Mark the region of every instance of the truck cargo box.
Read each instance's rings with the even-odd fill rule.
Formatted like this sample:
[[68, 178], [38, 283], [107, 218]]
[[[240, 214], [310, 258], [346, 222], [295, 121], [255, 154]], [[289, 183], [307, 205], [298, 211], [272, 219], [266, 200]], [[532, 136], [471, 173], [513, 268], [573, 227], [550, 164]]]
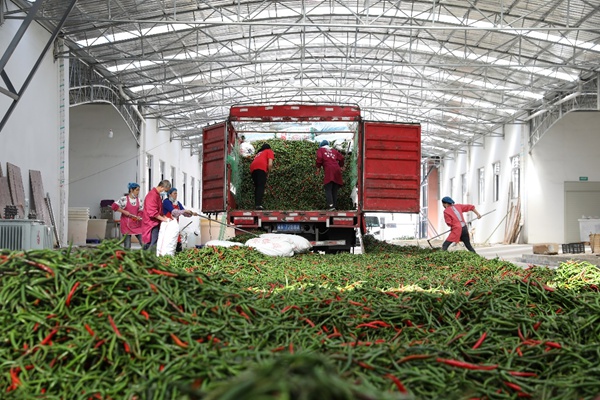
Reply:
[[[355, 245], [356, 229], [366, 230], [364, 212], [385, 212], [418, 213], [420, 190], [420, 150], [421, 132], [419, 124], [366, 121], [362, 120], [359, 107], [342, 105], [314, 105], [299, 104], [291, 105], [232, 106], [228, 120], [203, 129], [202, 212], [207, 213], [227, 212], [228, 223], [245, 230], [254, 229], [277, 233], [294, 233], [308, 238], [318, 250], [347, 251]], [[279, 157], [276, 152], [276, 167], [270, 180], [283, 186], [270, 196], [281, 195], [285, 201], [270, 201], [273, 207], [255, 211], [250, 201], [252, 186], [248, 182], [248, 161], [241, 156], [239, 146], [242, 135], [252, 138], [257, 146], [266, 141], [274, 144], [280, 141], [302, 140], [316, 150], [320, 141], [327, 138], [346, 155], [343, 198], [344, 210], [325, 211], [323, 184], [315, 180], [314, 168], [311, 175], [305, 153], [301, 161], [302, 165], [293, 170], [294, 152], [307, 146], [296, 146], [292, 152], [286, 154], [286, 145], [281, 146]], [[294, 181], [292, 174], [277, 180], [275, 174], [280, 165], [297, 172], [302, 179]]]

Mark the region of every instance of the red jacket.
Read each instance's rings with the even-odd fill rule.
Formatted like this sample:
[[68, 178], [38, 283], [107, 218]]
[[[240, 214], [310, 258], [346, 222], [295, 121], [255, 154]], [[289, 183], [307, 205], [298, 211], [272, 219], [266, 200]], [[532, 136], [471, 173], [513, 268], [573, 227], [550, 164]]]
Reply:
[[251, 174], [254, 170], [261, 170], [268, 173], [268, 160], [275, 160], [273, 149], [266, 149], [259, 152], [254, 158], [250, 166], [250, 170]]
[[[443, 213], [445, 222], [452, 229], [446, 241], [453, 242], [460, 242], [460, 238], [462, 231], [462, 226], [461, 221], [466, 224], [467, 222], [463, 214], [465, 212], [471, 211], [475, 209], [475, 205], [465, 204], [455, 204], [445, 208]], [[457, 210], [459, 214], [461, 219], [458, 218], [456, 214], [452, 209], [453, 207]]]
[[343, 186], [342, 173], [341, 167], [344, 165], [344, 157], [338, 150], [324, 146], [318, 149], [316, 155], [316, 166], [318, 170], [322, 166], [324, 170], [324, 179], [323, 183], [326, 184], [330, 182], [334, 182]]
[[151, 232], [153, 227], [160, 225], [161, 221], [155, 217], [163, 215], [161, 195], [155, 187], [145, 197], [142, 219], [142, 241], [146, 244], [151, 242]]

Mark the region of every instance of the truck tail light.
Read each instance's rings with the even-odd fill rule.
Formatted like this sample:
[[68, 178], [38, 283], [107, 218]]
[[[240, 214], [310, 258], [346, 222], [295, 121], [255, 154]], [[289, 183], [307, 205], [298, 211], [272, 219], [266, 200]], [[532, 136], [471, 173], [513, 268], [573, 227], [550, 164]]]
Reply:
[[332, 225], [339, 226], [337, 225], [351, 226], [355, 225], [354, 220], [354, 218], [350, 217], [332, 217]]
[[236, 225], [255, 225], [255, 218], [253, 217], [234, 217], [233, 222]]

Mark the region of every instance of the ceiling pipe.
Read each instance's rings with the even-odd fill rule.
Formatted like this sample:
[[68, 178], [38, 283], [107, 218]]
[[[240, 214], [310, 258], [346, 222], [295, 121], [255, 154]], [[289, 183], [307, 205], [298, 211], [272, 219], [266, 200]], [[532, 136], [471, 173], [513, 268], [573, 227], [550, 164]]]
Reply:
[[528, 121], [534, 118], [547, 112], [549, 110], [545, 109], [542, 109], [532, 114], [528, 117], [524, 119], [524, 121]]
[[138, 108], [137, 104], [131, 101], [130, 97], [125, 93], [123, 89], [123, 85], [118, 85], [118, 89], [121, 96], [124, 99], [128, 102], [131, 103], [133, 109], [140, 118], [142, 123], [144, 124], [146, 123], [145, 118], [141, 113]]

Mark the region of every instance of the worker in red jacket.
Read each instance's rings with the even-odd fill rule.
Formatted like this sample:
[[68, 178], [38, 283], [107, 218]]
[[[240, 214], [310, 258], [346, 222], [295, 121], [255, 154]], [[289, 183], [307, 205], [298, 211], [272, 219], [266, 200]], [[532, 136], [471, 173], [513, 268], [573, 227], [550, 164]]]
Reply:
[[166, 217], [163, 212], [163, 205], [161, 197], [161, 194], [171, 188], [171, 183], [167, 180], [163, 180], [146, 195], [144, 203], [144, 207], [142, 215], [142, 239], [144, 243], [144, 249], [148, 249], [151, 247], [155, 246], [158, 241], [158, 236], [161, 222], [168, 222], [171, 218]]
[[261, 147], [250, 165], [250, 170], [255, 188], [255, 209], [259, 210], [263, 210], [263, 200], [268, 174], [273, 169], [273, 162], [275, 158], [274, 153], [269, 144], [264, 143]]
[[472, 252], [476, 253], [470, 242], [470, 241], [467, 223], [463, 215], [464, 212], [472, 211], [476, 214], [478, 219], [481, 218], [480, 213], [476, 210], [474, 205], [468, 204], [457, 204], [449, 197], [447, 196], [442, 199], [442, 204], [444, 208], [444, 219], [446, 223], [452, 230], [442, 246], [442, 250], [446, 251], [453, 241], [455, 243], [462, 241], [467, 249]]
[[335, 210], [337, 206], [337, 193], [339, 189], [343, 184], [342, 175], [342, 168], [344, 165], [344, 157], [338, 150], [331, 148], [327, 140], [322, 140], [316, 154], [316, 160], [317, 176], [319, 173], [319, 169], [323, 166], [324, 174], [324, 182], [323, 180], [327, 205], [327, 209], [331, 211]]

